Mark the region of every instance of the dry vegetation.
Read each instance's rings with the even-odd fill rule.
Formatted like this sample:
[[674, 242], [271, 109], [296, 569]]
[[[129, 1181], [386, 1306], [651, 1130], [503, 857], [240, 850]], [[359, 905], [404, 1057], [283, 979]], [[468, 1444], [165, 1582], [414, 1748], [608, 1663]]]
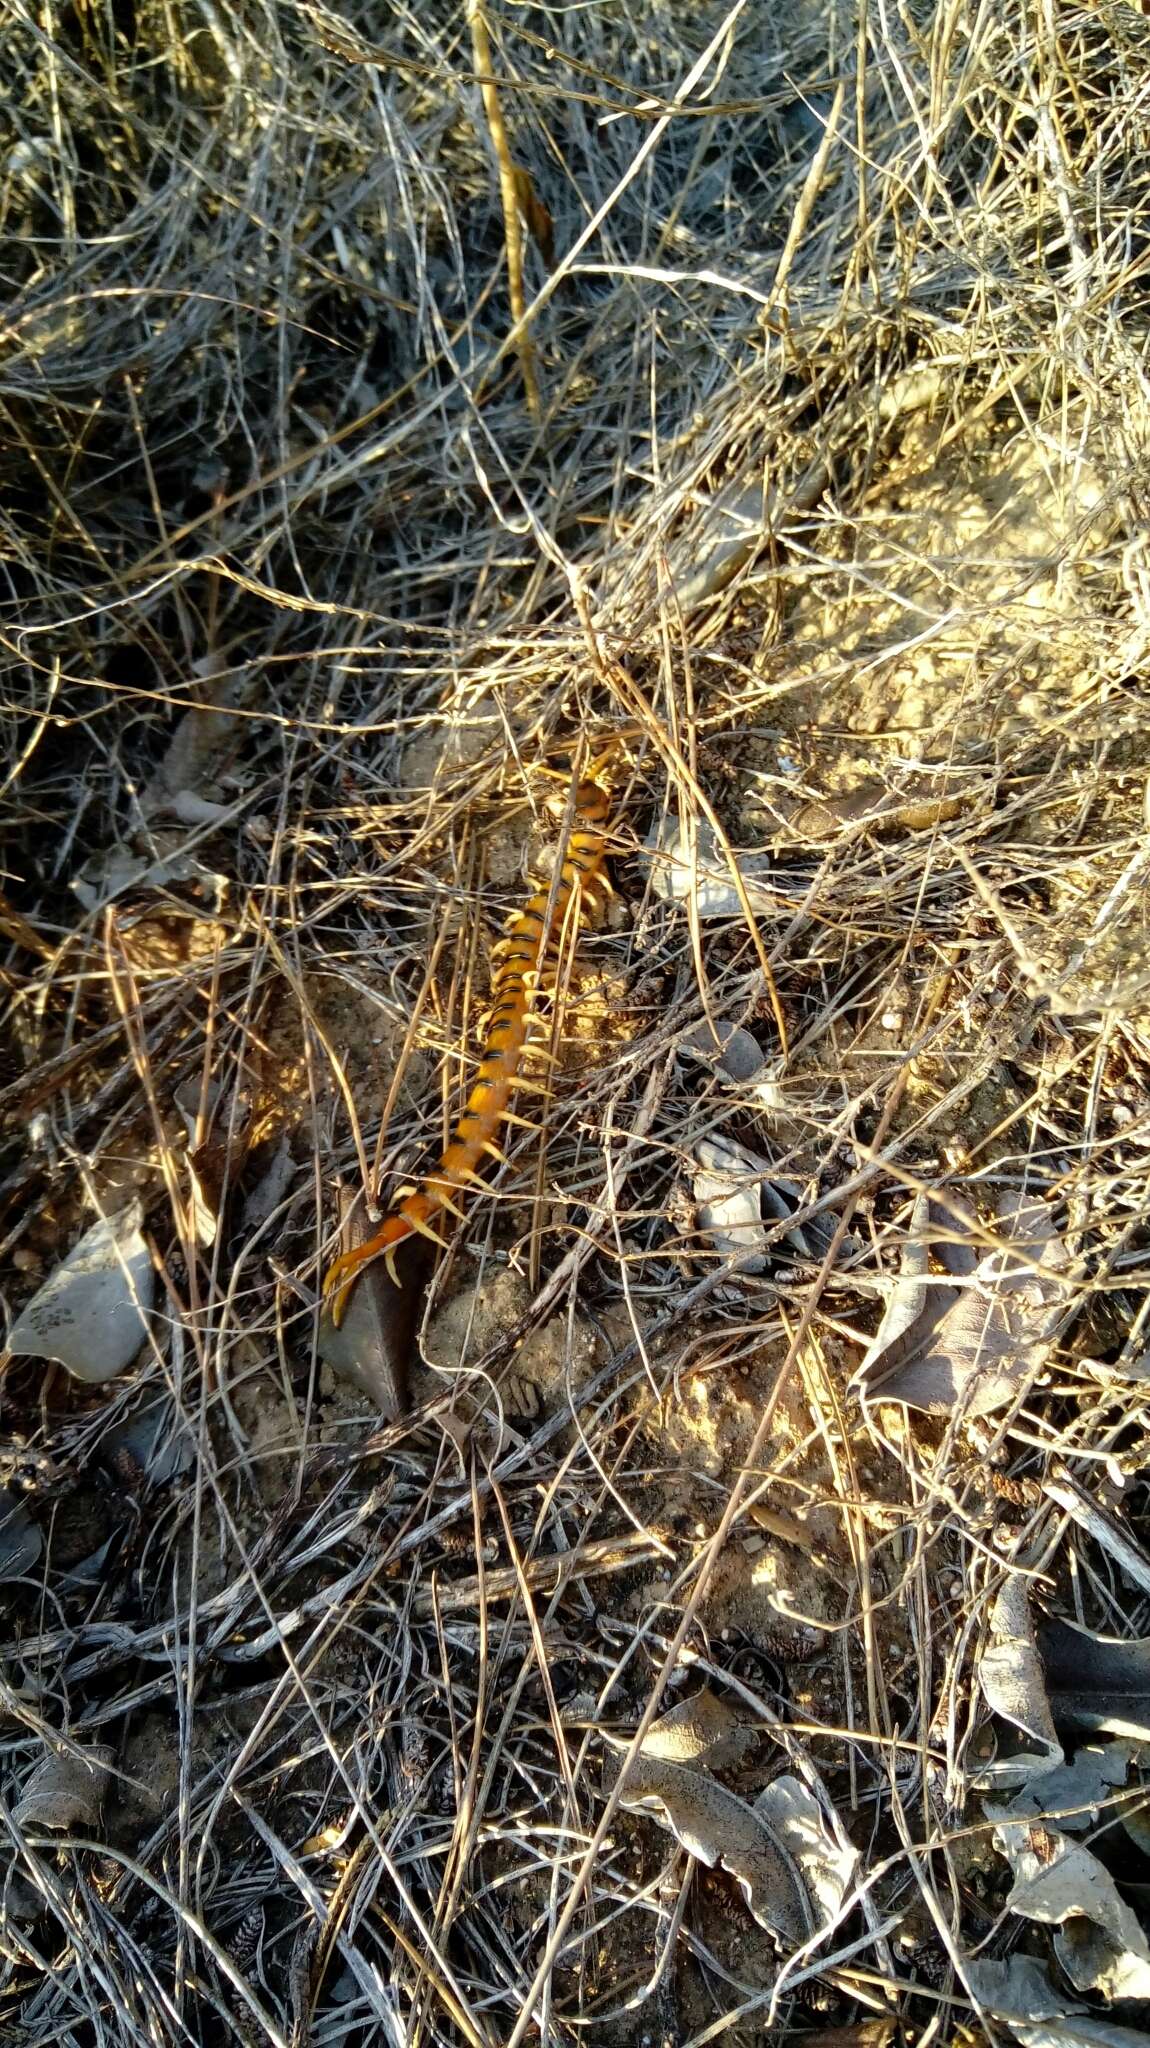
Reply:
[[[703, 2043], [1011, 2040], [980, 2006], [972, 1960], [1049, 1955], [1049, 1930], [1018, 1917], [975, 1778], [1004, 1729], [978, 1682], [1003, 1587], [1105, 1635], [1150, 1637], [1146, 1275], [1150, 1092], [1146, 276], [1150, 273], [1150, 26], [1129, 7], [817, 0], [522, 7], [185, 0], [9, 4], [3, 22], [0, 614], [5, 994], [0, 1224], [10, 1319], [97, 1217], [138, 1196], [160, 1309], [133, 1365], [98, 1386], [18, 1355], [0, 1381], [11, 1581], [0, 1651], [1, 2033], [12, 2044]], [[316, 1293], [346, 1195], [416, 1168], [442, 1139], [473, 1060], [493, 937], [554, 844], [553, 775], [619, 734], [613, 913], [581, 942], [553, 1011], [557, 1071], [429, 1290], [408, 1416], [382, 1428], [369, 1392], [319, 1358]], [[787, 1762], [860, 1856], [840, 1921], [786, 1965], [731, 1879], [619, 1804], [608, 1742], [692, 1691], [700, 1678], [747, 1717], [755, 1741], [725, 1782], [749, 1801]], [[1065, 1264], [1054, 1345], [998, 1406], [862, 1399], [857, 1374], [924, 1188], [985, 1251], [1006, 1195], [1039, 1200]], [[790, 1189], [758, 1271], [735, 1273], [697, 1227], [692, 1157], [715, 1134], [764, 1154]], [[762, 1057], [738, 1080], [681, 1052], [706, 1017], [741, 1025]], [[749, 848], [750, 909], [709, 916], [698, 869]], [[1150, 1863], [1104, 1812], [1091, 1840], [1137, 1905]], [[28, 1802], [33, 1773], [82, 1752], [103, 1784]], [[643, 847], [681, 831], [691, 851], [677, 901]], [[519, 223], [526, 318], [510, 341], [507, 222]], [[519, 183], [492, 144], [493, 76]]]

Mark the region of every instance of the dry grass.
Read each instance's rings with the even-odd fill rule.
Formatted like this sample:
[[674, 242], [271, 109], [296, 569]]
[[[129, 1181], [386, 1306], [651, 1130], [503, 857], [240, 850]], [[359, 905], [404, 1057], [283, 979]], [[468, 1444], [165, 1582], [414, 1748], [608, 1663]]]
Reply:
[[[972, 2023], [962, 1958], [1017, 1938], [968, 1776], [987, 1718], [973, 1677], [991, 1598], [1009, 1567], [1041, 1557], [1048, 1604], [1113, 1633], [1150, 1634], [1146, 1600], [1042, 1489], [1060, 1460], [1085, 1485], [1124, 1474], [1129, 1527], [1145, 1516], [1146, 1402], [1115, 1370], [1144, 1354], [1150, 1116], [1145, 299], [1150, 28], [1123, 5], [983, 9], [745, 5], [329, 9], [279, 0], [30, 8], [15, 0], [4, 31], [11, 129], [0, 166], [5, 312], [0, 330], [6, 1129], [0, 1184], [10, 1310], [126, 1182], [142, 1188], [167, 1311], [133, 1372], [97, 1390], [15, 1361], [2, 1381], [6, 1466], [44, 1535], [40, 1563], [13, 1592], [0, 1660], [4, 1812], [46, 1744], [112, 1745], [104, 1818], [54, 1846], [9, 1819], [0, 2022], [13, 2043], [739, 2042], [876, 2018], [942, 2043]], [[473, 1055], [490, 939], [549, 840], [544, 777], [614, 732], [627, 738], [614, 863], [623, 909], [578, 951], [556, 1028], [561, 1074], [431, 1290], [414, 1420], [385, 1431], [317, 1363], [315, 1294], [343, 1191], [419, 1163], [445, 1132]], [[778, 1754], [812, 1758], [863, 1858], [866, 1900], [826, 1946], [784, 1977], [726, 1879], [689, 1882], [666, 1838], [602, 1800], [596, 1726], [635, 1726], [688, 1665], [743, 1688]], [[989, 1423], [860, 1409], [846, 1386], [922, 1185], [974, 1202], [1023, 1184], [1051, 1202], [1082, 1282], [1052, 1370]], [[734, 1281], [692, 1233], [682, 1194], [691, 1145], [715, 1128], [769, 1151], [828, 1227], [815, 1258]], [[638, 848], [663, 817], [778, 853], [754, 921], [700, 922], [655, 894]], [[490, 45], [510, 151], [554, 229], [554, 263], [524, 237], [524, 318], [511, 327], [504, 203], [474, 51]], [[772, 1109], [673, 1061], [675, 1043], [706, 1014], [747, 1023], [771, 1058]], [[779, 1507], [821, 1506], [836, 1586], [776, 1546], [774, 1606], [742, 1546], [750, 1490]], [[215, 1244], [198, 1242], [176, 1087], [213, 1112], [233, 1188]], [[155, 1477], [115, 1430], [161, 1387], [183, 1468]]]

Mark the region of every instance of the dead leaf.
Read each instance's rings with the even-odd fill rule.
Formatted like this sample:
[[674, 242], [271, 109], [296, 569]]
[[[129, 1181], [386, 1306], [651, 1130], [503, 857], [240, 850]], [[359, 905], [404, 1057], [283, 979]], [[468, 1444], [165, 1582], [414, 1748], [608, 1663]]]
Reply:
[[1037, 1631], [1037, 1642], [1052, 1713], [1057, 1724], [1068, 1729], [1108, 1733], [1150, 1741], [1150, 1638], [1117, 1639], [1093, 1634], [1056, 1617], [1042, 1621]]
[[[656, 822], [646, 842], [652, 885], [658, 897], [674, 902], [692, 902], [700, 919], [741, 918], [746, 914], [727, 859], [719, 847], [713, 830], [705, 820], [699, 820], [691, 838], [684, 832], [677, 817], [667, 816]], [[797, 893], [794, 882], [779, 876], [779, 887], [766, 885], [775, 862], [769, 854], [737, 855], [737, 864], [752, 911], [768, 914], [778, 909], [780, 894]]]
[[167, 855], [136, 855], [129, 848], [118, 845], [90, 858], [73, 880], [71, 886], [83, 909], [91, 914], [128, 892], [162, 889], [168, 884], [197, 882], [210, 885], [212, 895], [218, 903], [226, 897], [228, 886], [227, 877], [209, 871], [190, 853], [177, 848]]
[[[731, 1260], [734, 1271], [760, 1273], [778, 1253], [780, 1239], [769, 1234], [765, 1221], [786, 1223], [800, 1204], [802, 1192], [797, 1183], [774, 1173], [769, 1160], [725, 1138], [710, 1137], [698, 1140], [693, 1150], [696, 1167], [692, 1185], [698, 1229], [710, 1237], [716, 1248]], [[780, 1240], [803, 1258], [816, 1256], [816, 1238], [799, 1227], [784, 1232]]]
[[761, 1170], [769, 1165], [739, 1146], [719, 1138], [705, 1138], [695, 1145], [696, 1170], [692, 1184], [698, 1227], [731, 1262], [736, 1271], [762, 1273], [768, 1262], [760, 1196]]
[[929, 1196], [924, 1192], [915, 1197], [909, 1230], [901, 1245], [899, 1273], [890, 1289], [878, 1330], [858, 1370], [856, 1380], [861, 1381], [877, 1360], [895, 1351], [908, 1332], [920, 1324], [926, 1312], [931, 1284], [929, 1238], [931, 1211]]
[[[326, 1309], [321, 1315], [318, 1338], [319, 1355], [332, 1371], [367, 1395], [389, 1422], [405, 1413], [409, 1403], [409, 1371], [422, 1304], [423, 1285], [429, 1261], [426, 1241], [412, 1236], [396, 1248], [396, 1264], [402, 1284], [396, 1287], [382, 1258], [366, 1265], [350, 1294], [341, 1324], [337, 1328]], [[361, 1201], [349, 1206], [344, 1225], [348, 1243], [362, 1243], [370, 1233]]]
[[1044, 1673], [1037, 1646], [1026, 1577], [1012, 1573], [996, 1597], [988, 1621], [993, 1640], [984, 1648], [978, 1667], [978, 1681], [988, 1708], [1024, 1732], [1030, 1747], [1016, 1754], [998, 1758], [978, 1771], [977, 1784], [1021, 1785], [1044, 1777], [1064, 1762], [1048, 1703]]
[[112, 1751], [108, 1745], [94, 1745], [88, 1750], [50, 1753], [36, 1766], [15, 1808], [13, 1818], [19, 1826], [57, 1830], [90, 1829], [97, 1825], [103, 1804]]
[[1062, 1459], [1052, 1459], [1043, 1487], [1044, 1493], [1059, 1506], [1094, 1539], [1125, 1575], [1144, 1592], [1150, 1592], [1150, 1557], [1134, 1538], [1123, 1517], [1104, 1509], [1077, 1480]]
[[1006, 1904], [1019, 1916], [1054, 1928], [1053, 1943], [1058, 1962], [1075, 1988], [1111, 2000], [1150, 2000], [1150, 1943], [1132, 1909], [1124, 1902], [1109, 1871], [1091, 1851], [1045, 1823], [1023, 1821], [996, 1826], [993, 1840], [1010, 1865], [1015, 1882]]
[[649, 1812], [693, 1855], [710, 1868], [721, 1867], [734, 1876], [757, 1923], [791, 1947], [803, 1944], [814, 1930], [813, 1914], [795, 1862], [756, 1810], [702, 1770], [661, 1758], [639, 1755], [628, 1770], [621, 1803], [627, 1810]]
[[[904, 1246], [904, 1266], [879, 1329], [852, 1382], [865, 1401], [896, 1401], [926, 1412], [950, 1415], [959, 1406], [967, 1416], [985, 1415], [1009, 1403], [1046, 1362], [1057, 1321], [1069, 1297], [1066, 1252], [1044, 1203], [1008, 1191], [1000, 1202], [996, 1228], [1005, 1248], [979, 1255], [973, 1241], [962, 1238], [964, 1216], [975, 1219], [953, 1198], [945, 1214], [935, 1205], [916, 1204], [911, 1237]], [[936, 1277], [923, 1262], [931, 1246], [945, 1269], [945, 1277]]]
[[1021, 2048], [1150, 2048], [1150, 2036], [1138, 2030], [1087, 2016], [1054, 2019], [1048, 2022], [1025, 2023], [1020, 2021], [1008, 2022]]
[[149, 1484], [164, 1485], [190, 1468], [195, 1456], [193, 1431], [184, 1420], [176, 1403], [166, 1391], [114, 1424], [102, 1437], [100, 1448], [104, 1459], [115, 1467], [121, 1460]]
[[1096, 1825], [1100, 1812], [1118, 1787], [1124, 1786], [1131, 1762], [1129, 1747], [1120, 1741], [1103, 1745], [1083, 1746], [1071, 1761], [1028, 1781], [1008, 1802], [983, 1802], [987, 1817], [995, 1822], [1030, 1818], [1054, 1821], [1063, 1832], [1078, 1833]]
[[269, 1220], [287, 1196], [296, 1174], [296, 1165], [292, 1155], [290, 1140], [286, 1131], [281, 1131], [265, 1168], [245, 1194], [240, 1215], [241, 1228], [245, 1236], [253, 1236]]
[[1052, 1983], [1046, 1966], [1034, 1957], [1019, 1953], [1007, 1959], [971, 1958], [966, 1961], [963, 1974], [972, 1993], [982, 2008], [993, 2017], [1010, 2023], [1016, 2019], [1029, 2022], [1060, 2018], [1068, 2014], [1085, 2012], [1086, 2008]]
[[836, 1839], [813, 1792], [795, 1776], [785, 1773], [771, 1782], [755, 1801], [754, 1812], [764, 1821], [795, 1863], [814, 1908], [817, 1925], [830, 1926], [838, 1916], [852, 1884], [859, 1856], [849, 1843]]
[[747, 1082], [760, 1073], [766, 1063], [763, 1052], [750, 1032], [733, 1024], [729, 1019], [715, 1019], [714, 1028], [705, 1020], [682, 1037], [677, 1046], [677, 1052], [687, 1058], [712, 1068], [727, 1080], [736, 1083]]
[[[701, 1764], [719, 1768], [740, 1762], [758, 1740], [755, 1731], [726, 1700], [706, 1688], [677, 1704], [653, 1722], [642, 1742], [641, 1754], [656, 1760]], [[629, 1738], [606, 1737], [613, 1747], [629, 1748]]]
[[210, 1081], [205, 1092], [202, 1075], [196, 1073], [177, 1085], [173, 1098], [185, 1126], [187, 1167], [192, 1191], [191, 1220], [196, 1241], [206, 1249], [214, 1244], [230, 1187], [240, 1172], [248, 1149], [251, 1125], [251, 1106], [242, 1093], [225, 1088], [218, 1082]]
[[149, 1249], [142, 1233], [143, 1209], [135, 1199], [118, 1213], [98, 1219], [26, 1306], [12, 1330], [7, 1344], [12, 1355], [57, 1360], [75, 1377], [91, 1384], [103, 1384], [125, 1369], [137, 1355], [148, 1335], [148, 1317], [154, 1303], [156, 1280]]
[[141, 814], [148, 820], [168, 810], [190, 825], [210, 824], [230, 815], [234, 806], [221, 806], [212, 799], [213, 773], [225, 752], [235, 747], [244, 729], [243, 710], [255, 700], [259, 686], [259, 671], [246, 666], [226, 667], [210, 655], [195, 665], [201, 701], [186, 710], [177, 723], [159, 769], [141, 796]]

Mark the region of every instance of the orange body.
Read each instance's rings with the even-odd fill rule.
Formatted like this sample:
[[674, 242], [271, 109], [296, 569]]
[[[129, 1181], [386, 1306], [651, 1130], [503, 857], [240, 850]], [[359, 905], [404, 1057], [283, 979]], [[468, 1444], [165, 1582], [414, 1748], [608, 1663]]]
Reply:
[[493, 984], [493, 1007], [482, 1061], [454, 1135], [434, 1172], [403, 1198], [366, 1242], [338, 1256], [325, 1275], [324, 1294], [337, 1327], [342, 1320], [351, 1288], [365, 1263], [383, 1254], [393, 1279], [399, 1282], [392, 1260], [396, 1246], [416, 1233], [442, 1245], [444, 1240], [435, 1223], [446, 1211], [460, 1216], [459, 1199], [487, 1156], [502, 1157], [496, 1138], [507, 1114], [526, 1039], [533, 983], [580, 895], [601, 873], [605, 853], [604, 830], [611, 806], [607, 789], [597, 780], [585, 780], [576, 791], [574, 823], [561, 872], [554, 889], [537, 890], [511, 927]]

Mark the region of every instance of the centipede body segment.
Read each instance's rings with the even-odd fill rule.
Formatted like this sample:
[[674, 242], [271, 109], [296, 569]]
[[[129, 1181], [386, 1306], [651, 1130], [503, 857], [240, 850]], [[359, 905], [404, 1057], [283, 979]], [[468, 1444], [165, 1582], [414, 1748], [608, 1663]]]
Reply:
[[369, 1239], [336, 1258], [325, 1275], [323, 1290], [334, 1324], [341, 1324], [351, 1290], [365, 1264], [382, 1255], [395, 1282], [394, 1250], [415, 1234], [443, 1247], [445, 1219], [464, 1215], [461, 1203], [485, 1160], [504, 1158], [498, 1141], [502, 1124], [515, 1120], [510, 1106], [527, 1037], [533, 990], [548, 956], [570, 918], [577, 917], [581, 898], [602, 876], [610, 801], [609, 790], [599, 768], [576, 789], [573, 822], [561, 871], [553, 886], [537, 890], [515, 920], [504, 941], [493, 983], [491, 1012], [479, 1070], [454, 1133], [437, 1166], [417, 1187], [405, 1192]]

